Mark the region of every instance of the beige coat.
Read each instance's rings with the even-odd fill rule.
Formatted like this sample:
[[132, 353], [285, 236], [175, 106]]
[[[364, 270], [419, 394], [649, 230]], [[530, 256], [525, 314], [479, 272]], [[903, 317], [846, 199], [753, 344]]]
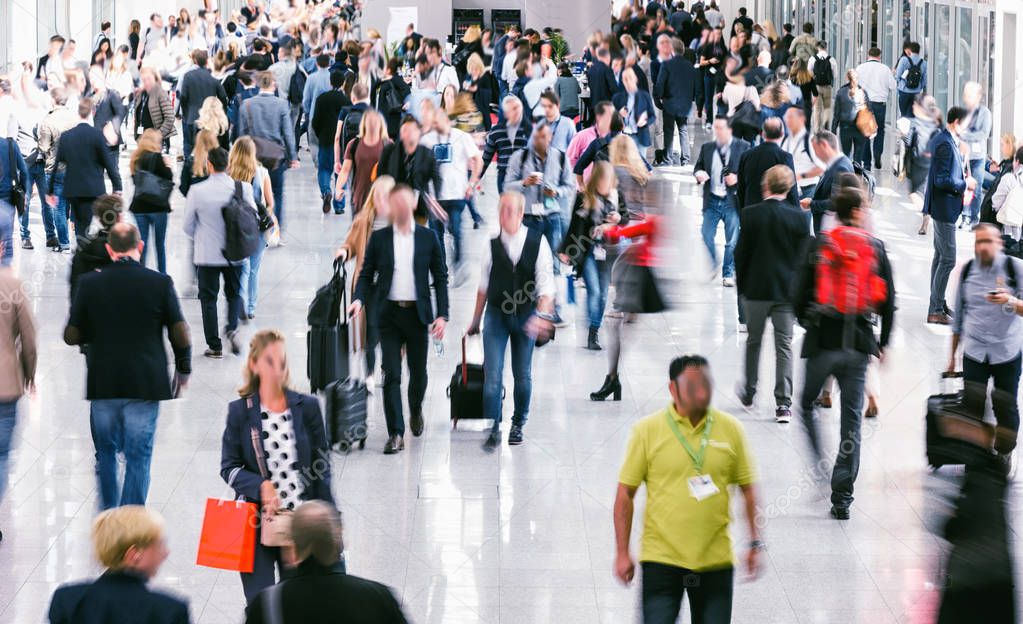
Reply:
[[25, 292], [20, 280], [8, 270], [1, 270], [0, 275], [0, 401], [12, 401], [21, 397], [24, 392], [26, 383], [34, 380], [37, 360], [35, 324], [31, 310], [31, 302]]

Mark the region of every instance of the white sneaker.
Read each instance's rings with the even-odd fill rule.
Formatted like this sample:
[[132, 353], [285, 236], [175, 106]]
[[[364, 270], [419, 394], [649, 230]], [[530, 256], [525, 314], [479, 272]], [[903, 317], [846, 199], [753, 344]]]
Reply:
[[724, 277], [722, 280], [722, 285], [725, 287], [735, 287], [735, 281], [734, 277]]

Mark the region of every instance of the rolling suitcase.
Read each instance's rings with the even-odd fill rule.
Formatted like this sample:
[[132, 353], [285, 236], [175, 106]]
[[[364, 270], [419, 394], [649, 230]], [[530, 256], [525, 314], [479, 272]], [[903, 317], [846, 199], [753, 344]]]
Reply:
[[485, 418], [483, 411], [483, 398], [484, 372], [482, 364], [468, 363], [466, 355], [466, 346], [467, 336], [462, 336], [462, 361], [456, 368], [447, 389], [447, 395], [450, 400], [450, 417], [453, 428], [457, 427], [458, 421], [464, 419], [481, 419]]
[[[348, 453], [357, 443], [360, 449], [364, 448], [368, 433], [367, 412], [368, 389], [366, 385], [364, 375], [357, 376], [353, 373], [343, 380], [334, 381], [328, 384], [324, 390], [325, 398], [325, 428], [330, 446], [344, 453]], [[354, 323], [347, 323], [349, 343], [354, 346], [354, 353], [346, 352], [346, 358], [364, 362], [363, 355], [358, 352], [358, 331], [354, 329]], [[364, 365], [349, 363], [348, 370], [364, 370]]]
[[929, 466], [934, 470], [947, 465], [964, 465], [968, 459], [976, 455], [976, 447], [965, 441], [955, 438], [948, 437], [943, 434], [942, 421], [948, 418], [967, 417], [964, 409], [965, 389], [953, 391], [948, 387], [952, 380], [962, 379], [963, 372], [945, 373], [941, 375], [941, 392], [927, 398], [926, 431], [926, 453]]
[[348, 376], [348, 361], [347, 354], [349, 349], [348, 326], [342, 313], [345, 302], [345, 293], [347, 274], [342, 263], [335, 259], [334, 272], [330, 281], [319, 289], [309, 307], [307, 317], [309, 328], [307, 335], [307, 373], [312, 394], [324, 389], [328, 384]]

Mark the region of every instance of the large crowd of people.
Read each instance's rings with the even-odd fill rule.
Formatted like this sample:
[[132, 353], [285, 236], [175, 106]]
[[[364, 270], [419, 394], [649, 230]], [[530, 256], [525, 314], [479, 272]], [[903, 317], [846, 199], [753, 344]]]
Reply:
[[[961, 366], [982, 414], [989, 379], [997, 424], [984, 456], [1007, 475], [1019, 425], [1016, 396], [1021, 369], [1023, 150], [1011, 134], [1000, 138], [1000, 162], [988, 158], [992, 119], [979, 83], [967, 83], [960, 103], [943, 112], [928, 92], [926, 51], [910, 40], [892, 68], [873, 47], [856, 67], [840, 67], [811, 25], [756, 23], [743, 7], [730, 25], [714, 2], [629, 4], [571, 56], [555, 45], [557, 29], [468, 27], [452, 48], [410, 25], [395, 49], [361, 20], [361, 2], [246, 3], [227, 15], [211, 7], [133, 21], [124, 40], [104, 21], [87, 58], [76, 42], [54, 33], [45, 52], [0, 78], [0, 289], [7, 304], [0, 311], [0, 497], [5, 484], [19, 397], [33, 391], [38, 352], [32, 308], [11, 265], [18, 231], [22, 253], [36, 253], [29, 213], [39, 210], [46, 249], [73, 255], [65, 342], [84, 351], [101, 508], [92, 535], [104, 574], [96, 582], [62, 587], [52, 598], [50, 622], [76, 622], [101, 611], [118, 621], [188, 622], [187, 604], [144, 586], [167, 556], [161, 519], [146, 506], [159, 405], [188, 390], [193, 340], [179, 300], [187, 290], [198, 297], [206, 358], [245, 357], [245, 380], [227, 411], [220, 474], [237, 495], [259, 506], [258, 534], [241, 577], [249, 622], [273, 621], [282, 604], [289, 621], [344, 619], [357, 608], [363, 622], [404, 622], [401, 606], [385, 587], [346, 574], [330, 470], [331, 439], [319, 398], [293, 390], [281, 332], [257, 324], [260, 270], [269, 248], [293, 244], [286, 225], [306, 206], [283, 191], [305, 153], [311, 156], [323, 215], [349, 228], [336, 257], [354, 266], [348, 303], [338, 314], [356, 327], [368, 385], [380, 386], [387, 433], [384, 454], [400, 454], [407, 444], [401, 384], [405, 366], [410, 435], [423, 436], [429, 344], [449, 334], [449, 292], [469, 283], [463, 212], [480, 228], [479, 192], [497, 184], [496, 235], [484, 246], [467, 335], [483, 334], [483, 379], [476, 416], [492, 421], [482, 449], [524, 445], [532, 398], [533, 354], [565, 326], [576, 284], [584, 288], [575, 316], [587, 326], [586, 349], [608, 351], [608, 373], [591, 400], [621, 400], [623, 334], [635, 316], [666, 310], [656, 256], [674, 200], [659, 184], [661, 168], [687, 166], [703, 190], [701, 230], [715, 281], [738, 292], [737, 321], [747, 340], [738, 398], [748, 408], [758, 391], [760, 351], [768, 320], [774, 332], [776, 422], [801, 422], [820, 487], [830, 490], [830, 516], [849, 520], [860, 459], [862, 419], [878, 416], [877, 366], [886, 356], [896, 321], [895, 271], [870, 217], [875, 181], [891, 150], [934, 245], [927, 322], [952, 328], [949, 373]], [[669, 404], [634, 425], [614, 501], [615, 576], [629, 584], [637, 568], [629, 545], [636, 491], [647, 487], [641, 555], [643, 622], [675, 622], [687, 593], [695, 622], [729, 622], [735, 570], [728, 489], [740, 490], [750, 534], [743, 562], [755, 576], [765, 544], [759, 529], [755, 460], [739, 419], [712, 406], [713, 380], [707, 359], [684, 354], [668, 365]], [[167, 275], [168, 213], [175, 193], [185, 196], [183, 232], [190, 242], [191, 282], [175, 285]], [[976, 250], [948, 304], [957, 227], [974, 229]], [[837, 454], [821, 438], [817, 411], [830, 406], [832, 382], [838, 385], [841, 417]], [[803, 388], [793, 388], [794, 325], [803, 327]], [[512, 420], [502, 433], [505, 358], [510, 350]], [[268, 539], [283, 517], [291, 524], [283, 543]], [[238, 326], [258, 325], [246, 349]], [[217, 316], [222, 286], [228, 318]]]

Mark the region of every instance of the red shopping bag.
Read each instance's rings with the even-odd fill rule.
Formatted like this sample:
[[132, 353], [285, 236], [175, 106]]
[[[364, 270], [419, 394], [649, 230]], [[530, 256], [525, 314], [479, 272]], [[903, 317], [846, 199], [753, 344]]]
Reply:
[[197, 565], [246, 573], [252, 572], [256, 539], [256, 529], [258, 509], [256, 503], [209, 498], [206, 503], [205, 514], [198, 548]]

